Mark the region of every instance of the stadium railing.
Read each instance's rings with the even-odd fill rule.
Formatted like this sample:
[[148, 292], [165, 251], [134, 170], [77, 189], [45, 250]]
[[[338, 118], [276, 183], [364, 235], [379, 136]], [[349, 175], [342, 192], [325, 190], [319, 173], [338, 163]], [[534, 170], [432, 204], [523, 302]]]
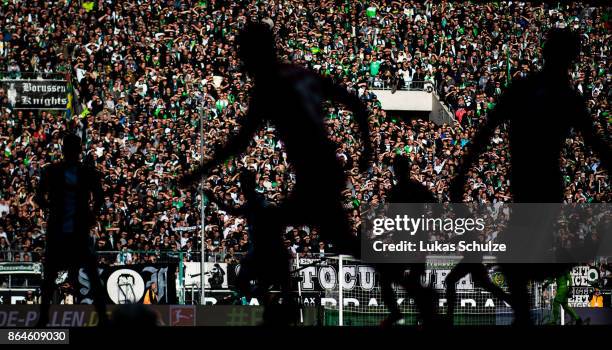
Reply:
[[369, 82], [368, 86], [370, 90], [386, 90], [409, 91], [424, 91], [431, 92], [435, 91], [435, 83], [432, 81], [412, 81], [402, 84], [397, 83], [386, 80], [380, 80], [376, 79]]
[[10, 71], [0, 71], [0, 80], [55, 80], [68, 80], [69, 72], [52, 72], [48, 73], [44, 72], [32, 72]]

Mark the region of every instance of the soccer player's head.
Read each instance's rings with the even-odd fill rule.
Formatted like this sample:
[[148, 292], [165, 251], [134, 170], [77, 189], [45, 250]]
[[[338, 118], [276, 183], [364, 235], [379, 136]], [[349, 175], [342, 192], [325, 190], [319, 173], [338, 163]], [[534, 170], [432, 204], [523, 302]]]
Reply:
[[81, 138], [74, 134], [68, 133], [63, 137], [62, 150], [65, 161], [78, 161], [82, 149], [81, 146]]
[[274, 35], [269, 25], [264, 23], [249, 22], [241, 31], [237, 38], [237, 42], [239, 55], [243, 62], [246, 71], [256, 76], [260, 73], [264, 73], [275, 64], [277, 59], [276, 55]]
[[394, 160], [393, 166], [395, 175], [397, 179], [409, 178], [410, 174], [410, 163], [409, 158], [403, 155], [397, 155]]
[[245, 169], [241, 171], [239, 178], [240, 186], [243, 192], [247, 197], [251, 197], [255, 194], [256, 184], [256, 175], [254, 171]]
[[580, 52], [580, 39], [578, 34], [566, 28], [552, 28], [547, 34], [546, 40], [544, 44], [543, 52], [543, 56], [545, 63], [545, 67], [563, 69], [569, 69], [572, 63], [578, 59]]

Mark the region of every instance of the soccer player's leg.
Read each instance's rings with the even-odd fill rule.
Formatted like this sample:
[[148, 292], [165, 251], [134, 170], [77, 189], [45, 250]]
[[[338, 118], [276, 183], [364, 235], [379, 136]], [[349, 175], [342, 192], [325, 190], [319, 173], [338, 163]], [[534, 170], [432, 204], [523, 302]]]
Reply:
[[460, 262], [456, 265], [455, 265], [445, 279], [446, 289], [446, 296], [447, 312], [446, 316], [447, 322], [451, 324], [454, 323], [454, 315], [456, 300], [456, 285], [458, 281], [469, 273], [469, 269], [467, 263]]
[[42, 328], [46, 327], [49, 321], [49, 314], [51, 301], [55, 290], [55, 280], [58, 273], [58, 269], [54, 263], [48, 260], [47, 261], [44, 266], [44, 277], [41, 288], [41, 294], [40, 309], [39, 318], [36, 325], [36, 328]]
[[577, 326], [582, 324], [582, 320], [581, 318], [576, 312], [568, 303], [568, 299], [567, 298], [561, 303], [560, 304], [562, 308], [571, 316]]
[[104, 288], [101, 282], [97, 267], [96, 255], [92, 254], [87, 254], [83, 257], [84, 265], [84, 270], [88, 277], [91, 284], [91, 289], [94, 301], [94, 305], [99, 317], [99, 326], [108, 326], [108, 318], [106, 312], [106, 306], [105, 293]]
[[413, 297], [419, 312], [421, 320], [424, 325], [430, 325], [434, 323], [439, 323], [437, 306], [438, 308], [438, 296], [435, 290], [428, 286], [424, 287], [421, 283], [421, 278], [425, 273], [426, 267], [426, 263], [414, 263], [409, 265], [409, 272], [407, 276], [401, 280], [402, 284], [408, 295]]
[[558, 297], [553, 298], [552, 313], [553, 316], [552, 319], [549, 323], [549, 325], [559, 325], [560, 323], [560, 312], [562, 303]]
[[334, 203], [332, 204], [323, 206], [313, 214], [313, 220], [317, 223], [321, 230], [321, 237], [328, 243], [332, 243], [335, 252], [339, 254], [345, 254], [353, 256], [355, 258], [360, 258], [361, 253], [359, 240], [352, 228], [345, 211], [342, 207], [340, 203]]
[[[292, 206], [285, 205], [281, 208], [270, 209], [261, 212], [262, 217], [257, 219], [258, 224], [254, 229], [254, 236], [257, 237], [254, 243], [254, 268], [256, 272], [258, 296], [264, 299], [264, 310], [263, 321], [265, 325], [285, 325], [295, 323], [298, 313], [298, 307], [291, 288], [290, 261], [291, 257], [283, 241], [282, 230], [290, 220], [297, 219], [292, 213], [296, 213]], [[280, 294], [273, 295], [267, 292], [270, 287], [278, 287]]]
[[395, 292], [392, 285], [394, 281], [399, 281], [403, 279], [403, 272], [397, 266], [393, 265], [385, 266], [381, 264], [375, 267], [379, 270], [381, 290], [381, 296], [390, 314], [379, 324], [383, 327], [386, 327], [394, 325], [403, 318], [400, 308], [396, 301], [397, 300]]
[[502, 264], [501, 266], [506, 277], [508, 288], [510, 295], [509, 300], [514, 312], [514, 320], [513, 325], [518, 326], [522, 326], [531, 325], [532, 321], [531, 320], [529, 308], [529, 296], [527, 288], [528, 283], [527, 272], [526, 272], [531, 266], [528, 264]]

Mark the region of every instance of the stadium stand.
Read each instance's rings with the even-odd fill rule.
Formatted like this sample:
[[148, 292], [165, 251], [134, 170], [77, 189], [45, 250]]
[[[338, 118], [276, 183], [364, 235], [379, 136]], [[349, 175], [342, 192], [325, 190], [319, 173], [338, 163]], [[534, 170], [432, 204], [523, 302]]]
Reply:
[[[86, 136], [84, 158], [104, 174], [105, 202], [101, 219], [93, 231], [97, 251], [145, 250], [184, 251], [188, 261], [198, 261], [197, 228], [201, 221], [199, 192], [182, 190], [176, 184], [177, 175], [200, 162], [199, 107], [203, 109], [206, 157], [236, 131], [236, 122], [246, 115], [250, 79], [241, 72], [234, 44], [235, 35], [248, 19], [259, 19], [271, 24], [277, 36], [279, 55], [285, 60], [304, 65], [341, 83], [367, 103], [377, 160], [367, 175], [357, 173], [358, 149], [350, 113], [330, 104], [327, 112], [330, 137], [338, 144], [337, 157], [342, 160], [350, 179], [344, 196], [347, 213], [357, 229], [360, 223], [359, 204], [365, 201], [373, 203], [384, 202], [393, 181], [392, 163], [395, 156], [406, 155], [411, 159], [413, 178], [426, 186], [442, 201], [449, 201], [447, 189], [465, 146], [511, 80], [541, 69], [543, 35], [550, 27], [569, 27], [581, 33], [583, 44], [580, 60], [571, 73], [574, 86], [584, 97], [600, 133], [610, 136], [609, 8], [580, 2], [562, 6], [516, 2], [370, 1], [365, 5], [351, 1], [134, 1], [7, 1], [1, 3], [0, 71], [4, 77], [18, 78], [33, 75], [63, 74], [71, 82], [75, 97], [69, 112], [14, 110], [8, 103], [7, 91], [0, 91], [0, 261], [37, 261], [44, 246], [45, 218], [32, 199], [42, 166], [59, 159], [62, 132], [73, 129]], [[258, 190], [271, 201], [280, 202], [290, 193], [293, 182], [291, 166], [285, 159], [283, 144], [271, 127], [261, 129], [244, 154], [230, 161], [206, 179], [206, 185], [229, 204], [239, 206], [245, 199], [238, 182], [239, 169], [246, 166], [257, 171]], [[370, 87], [392, 83], [399, 87], [430, 81], [457, 121], [456, 125], [437, 125], [428, 120], [404, 118], [382, 110]], [[608, 177], [578, 134], [568, 140], [561, 163], [565, 176], [567, 202], [608, 202], [612, 199]], [[499, 129], [491, 146], [470, 172], [466, 201], [507, 202], [513, 199], [508, 189], [508, 151], [504, 127]], [[245, 219], [229, 216], [212, 205], [206, 208], [206, 250], [223, 254], [227, 263], [246, 250], [248, 241]], [[319, 239], [317, 227], [289, 227], [285, 243], [293, 253], [305, 257], [334, 250]], [[106, 264], [145, 262], [156, 257], [136, 253], [104, 259]]]

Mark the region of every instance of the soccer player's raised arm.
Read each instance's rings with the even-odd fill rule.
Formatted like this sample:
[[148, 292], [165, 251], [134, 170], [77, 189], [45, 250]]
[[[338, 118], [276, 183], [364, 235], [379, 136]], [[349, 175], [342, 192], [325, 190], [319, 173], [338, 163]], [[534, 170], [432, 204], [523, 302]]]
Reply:
[[238, 207], [238, 208], [227, 205], [224, 201], [217, 197], [215, 193], [212, 190], [208, 189], [204, 189], [204, 191], [203, 191], [205, 195], [210, 201], [215, 203], [219, 208], [220, 209], [232, 215], [236, 216], [245, 215], [246, 212], [243, 207]]
[[490, 142], [495, 130], [504, 120], [509, 111], [507, 109], [510, 104], [506, 95], [505, 98], [502, 98], [495, 108], [488, 114], [486, 123], [476, 134], [471, 142], [467, 144], [464, 154], [458, 167], [457, 173], [450, 183], [449, 190], [452, 203], [459, 203], [463, 201], [464, 187], [466, 183], [468, 171], [479, 155], [481, 155]]
[[330, 100], [338, 102], [348, 107], [353, 112], [356, 122], [358, 123], [362, 141], [364, 146], [360, 161], [360, 170], [364, 172], [367, 168], [369, 162], [373, 156], [370, 137], [370, 133], [368, 121], [368, 112], [366, 107], [360, 99], [354, 94], [350, 93], [343, 87], [333, 83], [332, 79], [324, 78], [324, 87], [326, 95]]
[[603, 167], [610, 171], [610, 165], [611, 161], [610, 156], [612, 153], [612, 148], [609, 142], [608, 142], [596, 132], [592, 118], [588, 111], [584, 107], [584, 102], [580, 99], [579, 109], [574, 119], [574, 127], [581, 133], [587, 146], [590, 146], [599, 158]]

